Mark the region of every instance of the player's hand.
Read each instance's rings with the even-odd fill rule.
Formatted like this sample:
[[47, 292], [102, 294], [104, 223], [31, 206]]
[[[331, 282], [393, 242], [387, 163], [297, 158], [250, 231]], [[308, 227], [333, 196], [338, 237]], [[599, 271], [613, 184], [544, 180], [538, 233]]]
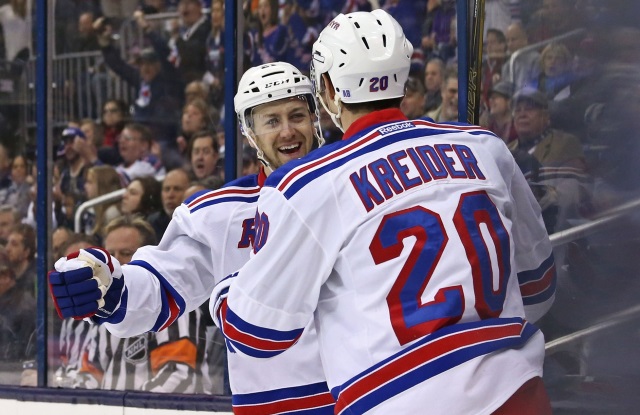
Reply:
[[55, 270], [50, 272], [48, 276], [50, 289], [57, 312], [62, 319], [72, 317], [78, 319], [89, 317], [109, 318], [121, 305], [122, 296], [125, 291], [124, 280], [119, 262], [102, 248], [86, 248], [60, 259], [55, 264]]

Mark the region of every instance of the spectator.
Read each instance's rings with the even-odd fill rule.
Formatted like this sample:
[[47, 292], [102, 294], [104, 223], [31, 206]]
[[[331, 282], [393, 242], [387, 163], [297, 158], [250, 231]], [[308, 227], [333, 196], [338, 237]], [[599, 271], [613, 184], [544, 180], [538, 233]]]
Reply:
[[[19, 285], [16, 280], [16, 275], [13, 269], [4, 265], [0, 265], [0, 360], [4, 363], [3, 368], [7, 369], [6, 363], [16, 363], [15, 372], [19, 371], [23, 361], [35, 359], [35, 349], [29, 346], [36, 326], [36, 304], [33, 294]], [[2, 379], [4, 384], [8, 383], [6, 379]]]
[[210, 101], [210, 89], [208, 84], [202, 81], [191, 81], [185, 88], [185, 104], [188, 104], [197, 99], [201, 100], [207, 103], [211, 102]]
[[59, 226], [52, 232], [51, 239], [51, 249], [54, 260], [55, 259], [66, 256], [63, 251], [63, 248], [71, 238], [74, 234], [73, 230], [67, 227], [63, 226]]
[[507, 29], [505, 34], [507, 41], [507, 47], [509, 54], [509, 59], [503, 66], [502, 75], [502, 79], [515, 84], [515, 90], [517, 91], [528, 85], [539, 75], [539, 62], [540, 56], [538, 52], [533, 50], [518, 52], [529, 45], [528, 36], [522, 24], [518, 22], [513, 22]]
[[221, 106], [223, 101], [224, 81], [224, 0], [213, 0], [211, 4], [211, 31], [206, 42], [206, 59], [207, 71], [202, 80], [210, 86], [211, 103], [215, 106]]
[[[147, 333], [129, 338], [121, 339], [110, 334], [104, 326], [95, 326], [95, 334], [88, 345], [85, 363], [80, 372], [81, 379], [76, 386], [117, 390], [138, 390], [168, 393], [203, 393], [203, 382], [207, 383], [208, 365], [204, 360], [205, 333], [206, 327], [200, 308], [179, 318], [175, 323], [159, 333]], [[140, 217], [122, 216], [109, 223], [105, 231], [104, 248], [122, 264], [130, 263], [133, 255], [139, 247], [157, 244], [156, 236], [151, 226]]]
[[[59, 158], [53, 165], [52, 170], [52, 196], [53, 202], [52, 211], [54, 227], [61, 226], [74, 227], [74, 215], [76, 206], [80, 203], [78, 194], [72, 193], [62, 193], [60, 184], [61, 176], [65, 161]], [[23, 222], [31, 224], [36, 228], [36, 217], [37, 183], [34, 182], [30, 191], [31, 201], [27, 215]], [[34, 171], [33, 177], [37, 177]]]
[[481, 123], [482, 126], [493, 132], [508, 144], [518, 138], [514, 124], [511, 103], [513, 92], [513, 85], [505, 81], [496, 84], [489, 92], [489, 107], [488, 116], [482, 117], [484, 119]]
[[176, 65], [181, 73], [185, 84], [195, 80], [202, 80], [206, 71], [207, 39], [211, 31], [211, 24], [207, 16], [203, 14], [202, 7], [202, 2], [199, 0], [181, 0], [177, 7], [181, 18], [180, 34], [176, 41], [175, 46], [177, 50]]
[[182, 112], [181, 125], [181, 135], [176, 139], [178, 150], [179, 148], [181, 154], [186, 154], [189, 142], [194, 134], [200, 131], [208, 129], [211, 119], [211, 107], [204, 101], [199, 99], [195, 99], [185, 105]]
[[117, 148], [117, 141], [119, 136], [124, 128], [125, 124], [128, 122], [129, 110], [128, 106], [124, 101], [116, 99], [109, 99], [103, 105], [101, 122], [103, 129], [103, 141], [102, 145], [105, 147]]
[[408, 77], [405, 88], [405, 94], [400, 107], [401, 110], [408, 119], [414, 119], [422, 117], [424, 114], [425, 90], [421, 80], [415, 77]]
[[[86, 196], [89, 200], [113, 192], [122, 188], [121, 178], [116, 169], [111, 166], [106, 165], [92, 167], [88, 170], [85, 185]], [[82, 219], [84, 233], [88, 235], [94, 235], [102, 239], [104, 227], [113, 219], [121, 215], [117, 200], [102, 203], [87, 209]]]
[[53, 4], [55, 23], [54, 27], [55, 33], [55, 54], [61, 54], [68, 53], [72, 50], [80, 14], [87, 12], [93, 12], [94, 16], [103, 14], [99, 5], [95, 0], [89, 1], [65, 0], [56, 0]]
[[485, 20], [484, 25], [485, 31], [484, 35], [486, 39], [489, 32], [488, 29], [493, 28], [502, 32], [506, 31], [507, 27], [514, 21], [519, 20], [520, 16], [520, 6], [521, 0], [486, 0], [485, 5]]
[[100, 49], [98, 42], [97, 36], [93, 27], [94, 19], [94, 14], [88, 11], [81, 14], [78, 19], [77, 32], [76, 36], [74, 40], [71, 52], [85, 52], [96, 51]]
[[103, 134], [103, 130], [100, 124], [93, 119], [89, 118], [84, 118], [79, 122], [79, 127], [89, 142], [93, 143], [96, 149], [98, 149], [103, 146], [104, 138]]
[[35, 260], [36, 248], [36, 236], [34, 228], [25, 224], [16, 224], [11, 230], [9, 234], [6, 246], [6, 252], [7, 262], [15, 274], [16, 286], [18, 289], [29, 293], [35, 297], [36, 271], [36, 264]]
[[[56, 228], [59, 224], [59, 220], [63, 219], [63, 209], [62, 207], [63, 195], [59, 193], [58, 182], [59, 184], [60, 171], [58, 162], [53, 164], [52, 184], [51, 182], [53, 200], [52, 204], [51, 219], [51, 224], [52, 228]], [[37, 203], [36, 205], [37, 195], [37, 184], [34, 179], [29, 191], [30, 201], [29, 205], [27, 209], [26, 216], [22, 218], [21, 223], [27, 224], [34, 228], [37, 228], [36, 217]], [[31, 175], [33, 178], [37, 177], [37, 169], [35, 163], [31, 165], [32, 171]], [[66, 223], [60, 223], [60, 225], [66, 225]]]
[[183, 169], [175, 169], [168, 172], [162, 184], [161, 196], [163, 209], [151, 215], [148, 220], [156, 233], [161, 239], [170, 221], [174, 211], [184, 200], [184, 192], [189, 186], [190, 182], [188, 173]]
[[8, 204], [3, 204], [5, 205], [0, 205], [0, 263], [6, 262], [6, 245], [11, 231], [14, 226], [20, 223], [20, 219], [21, 215], [13, 206]]
[[551, 43], [544, 48], [540, 56], [541, 71], [537, 79], [532, 82], [532, 86], [543, 92], [548, 99], [557, 101], [568, 98], [570, 94], [570, 85], [575, 79], [574, 75], [571, 69], [573, 58], [567, 47], [562, 44], [556, 43]]
[[501, 80], [503, 66], [506, 60], [507, 47], [506, 38], [503, 32], [497, 29], [489, 28], [485, 39], [486, 53], [483, 57], [482, 76], [481, 86], [482, 98], [481, 106], [484, 108], [489, 108], [489, 94], [494, 85]]
[[154, 212], [158, 212], [162, 209], [161, 194], [161, 183], [153, 177], [148, 176], [135, 179], [128, 185], [122, 199], [121, 206], [121, 212], [126, 215], [129, 214], [136, 214], [141, 215], [145, 219]]
[[9, 197], [9, 189], [11, 185], [11, 179], [10, 175], [11, 165], [11, 161], [8, 148], [5, 144], [0, 143], [0, 204], [7, 204]]
[[31, 169], [30, 163], [24, 154], [19, 154], [13, 158], [11, 165], [11, 173], [10, 175], [12, 183], [9, 189], [9, 198], [7, 202], [15, 208], [20, 213], [21, 217], [25, 217], [31, 200], [30, 197], [30, 190], [34, 180], [29, 174]]
[[121, 164], [116, 168], [123, 178], [124, 183], [128, 183], [132, 180], [139, 177], [148, 176], [161, 177], [165, 172], [162, 162], [151, 152], [153, 141], [151, 130], [142, 124], [131, 123], [126, 125], [119, 137], [118, 145], [120, 156], [123, 160]]
[[77, 202], [85, 201], [84, 186], [86, 171], [89, 167], [86, 162], [76, 150], [74, 144], [77, 136], [81, 139], [85, 139], [84, 133], [78, 127], [68, 127], [63, 130], [61, 139], [62, 140], [57, 153], [58, 157], [63, 157], [63, 165], [60, 172], [59, 191], [61, 195], [70, 195], [74, 197]]
[[158, 53], [162, 56], [167, 56], [169, 60], [177, 69], [181, 77], [183, 84], [202, 79], [206, 71], [206, 42], [211, 29], [209, 19], [203, 14], [201, 0], [180, 0], [178, 11], [180, 18], [176, 31], [176, 36], [171, 39], [168, 45], [164, 44], [160, 35], [154, 31], [152, 26], [146, 19], [143, 10], [138, 10], [133, 15], [137, 24], [143, 31]]
[[442, 103], [438, 108], [430, 112], [427, 112], [426, 116], [437, 122], [443, 122], [458, 121], [458, 83], [457, 72], [454, 68], [447, 70], [447, 74], [445, 74], [443, 86], [441, 91]]
[[[513, 99], [514, 124], [518, 137], [508, 145], [517, 160], [527, 160], [524, 154], [531, 155], [540, 166], [536, 184], [541, 184], [553, 187], [557, 193], [558, 214], [555, 224], [555, 231], [562, 230], [570, 227], [569, 220], [582, 218], [581, 210], [588, 202], [590, 192], [587, 187], [586, 167], [581, 143], [578, 138], [562, 131], [551, 128], [549, 121], [548, 101], [542, 92], [531, 88], [526, 88], [515, 94]], [[531, 166], [520, 163], [520, 167], [525, 176], [531, 176]]]
[[455, 50], [451, 47], [453, 38], [455, 34], [451, 32], [451, 23], [456, 18], [455, 0], [441, 0], [439, 1], [428, 1], [426, 6], [427, 8], [426, 16], [422, 28], [422, 40], [421, 45], [425, 55], [427, 58], [438, 57], [446, 62], [455, 55]]
[[292, 0], [285, 0], [284, 5], [281, 5], [282, 17], [279, 21], [288, 29], [289, 46], [287, 62], [292, 64], [301, 70], [307, 71], [309, 67], [311, 59], [311, 49], [313, 42], [317, 39], [318, 31], [306, 10], [303, 10], [301, 5]]
[[98, 18], [93, 26], [99, 34], [98, 39], [106, 65], [128, 84], [139, 91], [134, 102], [132, 120], [138, 123], [146, 123], [153, 127], [154, 135], [163, 148], [171, 145], [170, 141], [175, 135], [175, 127], [183, 97], [184, 85], [181, 81], [180, 72], [166, 59], [167, 55], [161, 55], [153, 49], [143, 49], [137, 57], [137, 67], [131, 66], [124, 61], [112, 43], [113, 28], [102, 18]]
[[439, 58], [432, 58], [426, 63], [424, 74], [424, 82], [426, 93], [424, 108], [425, 112], [433, 111], [441, 105], [442, 99], [441, 88], [444, 80], [445, 70], [445, 65], [443, 60]]
[[256, 66], [265, 63], [269, 63], [277, 61], [284, 61], [289, 47], [289, 38], [287, 28], [279, 23], [278, 15], [279, 5], [278, 0], [259, 0], [258, 7], [258, 28], [256, 32], [252, 34], [253, 39], [256, 46], [256, 52], [253, 57], [251, 65]]
[[193, 174], [197, 180], [202, 180], [208, 177], [216, 175], [219, 173], [217, 169], [219, 157], [219, 150], [214, 131], [202, 131], [193, 135], [190, 142], [190, 148], [188, 152], [190, 155], [190, 167]]
[[0, 25], [3, 31], [4, 45], [4, 54], [3, 58], [9, 61], [13, 61], [19, 59], [26, 62], [31, 55], [32, 41], [32, 26], [30, 1], [26, 0], [12, 0], [0, 7]]
[[84, 134], [74, 137], [73, 146], [74, 151], [81, 157], [84, 162], [84, 165], [89, 167], [102, 164], [102, 162], [98, 156], [98, 149], [100, 146], [99, 140], [101, 139], [101, 135], [95, 122], [89, 118], [81, 121], [79, 130]]

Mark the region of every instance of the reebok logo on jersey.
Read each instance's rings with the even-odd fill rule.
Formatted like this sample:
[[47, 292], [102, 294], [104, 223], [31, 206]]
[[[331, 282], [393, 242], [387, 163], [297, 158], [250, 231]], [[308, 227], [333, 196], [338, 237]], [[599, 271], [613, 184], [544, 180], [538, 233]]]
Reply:
[[388, 134], [393, 132], [410, 128], [415, 128], [415, 127], [412, 123], [408, 122], [402, 122], [404, 123], [395, 124], [388, 126], [383, 127], [378, 130], [379, 133], [383, 135]]

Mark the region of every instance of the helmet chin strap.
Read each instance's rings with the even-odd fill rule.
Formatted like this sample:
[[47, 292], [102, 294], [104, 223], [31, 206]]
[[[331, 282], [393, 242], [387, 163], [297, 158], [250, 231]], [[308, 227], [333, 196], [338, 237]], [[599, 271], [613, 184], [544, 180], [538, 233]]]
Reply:
[[253, 131], [246, 125], [244, 121], [240, 122], [242, 134], [246, 137], [250, 144], [256, 151], [256, 155], [257, 159], [261, 162], [265, 169], [267, 173], [271, 173], [275, 170], [266, 158], [265, 159], [264, 153], [261, 148], [257, 145], [257, 141], [253, 138]]
[[[251, 145], [256, 149], [256, 156], [258, 160], [262, 163], [265, 169], [268, 174], [273, 173], [274, 169], [269, 161], [265, 158], [264, 153], [261, 148], [257, 145], [257, 143], [250, 134], [247, 140], [249, 140]], [[252, 131], [250, 131], [251, 135]]]
[[334, 124], [344, 133], [344, 129], [342, 126], [341, 117], [342, 107], [340, 99], [337, 93], [334, 96], [334, 103], [338, 110], [336, 114], [330, 111], [323, 98], [319, 93], [318, 98], [325, 110], [330, 116]]

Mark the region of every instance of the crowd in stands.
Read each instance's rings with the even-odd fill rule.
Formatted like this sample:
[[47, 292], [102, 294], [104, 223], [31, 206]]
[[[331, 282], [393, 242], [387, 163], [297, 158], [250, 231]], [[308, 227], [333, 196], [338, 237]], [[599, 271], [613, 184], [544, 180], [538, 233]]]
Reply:
[[[103, 63], [93, 68], [86, 85], [103, 90], [97, 113], [73, 114], [55, 130], [56, 159], [53, 169], [52, 196], [53, 245], [52, 260], [81, 247], [99, 244], [110, 250], [115, 240], [132, 242], [127, 252], [161, 239], [175, 209], [187, 196], [200, 189], [214, 189], [224, 184], [224, 120], [234, 111], [224, 108], [224, 0], [56, 0], [55, 5], [55, 54], [100, 52]], [[492, 131], [509, 146], [540, 202], [549, 233], [565, 230], [633, 197], [640, 181], [634, 161], [640, 147], [630, 133], [638, 130], [640, 100], [640, 30], [628, 7], [617, 7], [624, 2], [588, 0], [487, 0], [481, 90], [481, 126]], [[458, 86], [455, 0], [244, 0], [243, 5], [245, 23], [242, 38], [245, 68], [274, 61], [288, 61], [308, 74], [311, 48], [321, 29], [337, 14], [383, 7], [398, 20], [414, 46], [411, 73], [402, 109], [409, 118], [427, 117], [438, 122], [458, 121]], [[185, 330], [190, 345], [217, 359], [217, 368], [206, 367], [207, 355], [190, 355], [188, 363], [157, 359], [162, 350], [176, 350], [161, 333], [125, 340], [116, 339], [98, 328], [66, 320], [60, 329], [58, 382], [59, 386], [191, 392], [225, 392], [219, 371], [222, 346], [203, 312], [186, 316], [177, 330]], [[35, 219], [34, 153], [25, 142], [18, 145], [4, 139], [0, 143], [0, 360], [4, 357], [22, 361], [34, 358], [32, 333], [35, 328]], [[29, 38], [9, 35], [9, 29], [28, 23], [32, 7], [30, 0], [0, 1], [0, 24], [5, 28], [0, 56], [9, 62], [32, 55]], [[123, 196], [83, 211], [78, 230], [75, 225], [76, 210], [83, 202], [124, 188]], [[259, 165], [255, 151], [242, 142], [242, 175], [258, 172]], [[105, 79], [117, 79], [132, 87], [132, 97], [109, 96]], [[328, 143], [341, 139], [341, 133], [322, 110], [321, 129]], [[117, 359], [125, 359], [137, 376], [108, 383], [104, 374], [125, 369]], [[158, 379], [164, 370], [175, 370], [176, 382], [160, 383]], [[125, 29], [139, 32], [139, 40], [128, 42], [122, 34]], [[135, 355], [140, 345], [151, 346], [147, 356]], [[184, 383], [196, 372], [204, 383]], [[124, 229], [134, 236], [113, 236]], [[103, 346], [108, 344], [111, 355], [106, 355]]]

